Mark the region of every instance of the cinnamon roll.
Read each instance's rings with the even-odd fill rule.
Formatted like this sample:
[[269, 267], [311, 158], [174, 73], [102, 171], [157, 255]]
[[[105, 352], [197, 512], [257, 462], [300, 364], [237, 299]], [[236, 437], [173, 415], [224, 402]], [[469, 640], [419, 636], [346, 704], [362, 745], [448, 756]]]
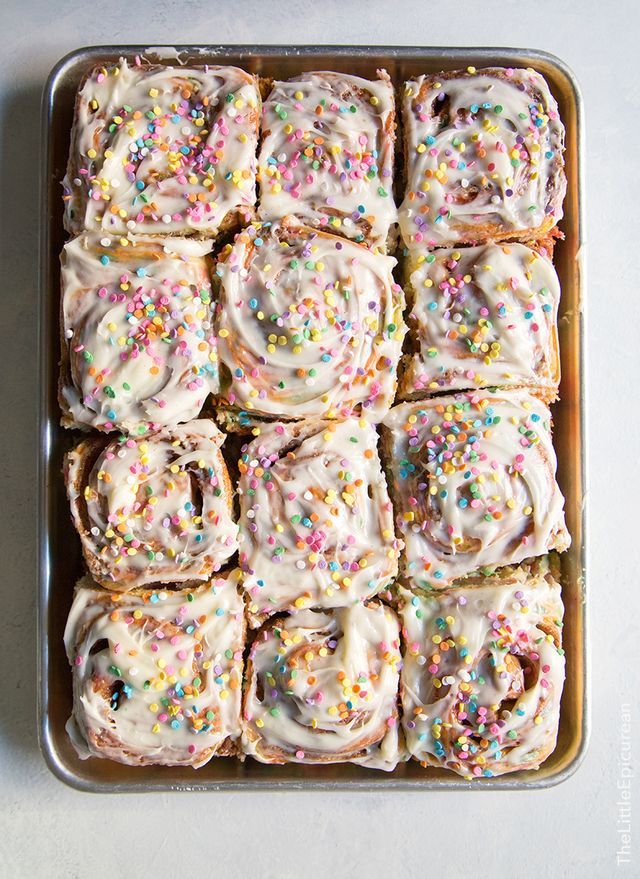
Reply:
[[243, 604], [233, 582], [218, 578], [193, 590], [146, 592], [124, 595], [80, 585], [75, 595], [63, 638], [73, 673], [73, 714], [66, 728], [81, 758], [101, 757], [136, 766], [153, 764], [202, 766], [214, 756], [235, 755], [239, 750], [241, 694], [244, 638]]
[[402, 314], [404, 303], [403, 291], [394, 281], [391, 273], [396, 261], [338, 237], [296, 225], [291, 217], [276, 225], [253, 226], [243, 231], [223, 253], [217, 268], [220, 287], [216, 320], [221, 371], [221, 393], [226, 402], [245, 416], [294, 419], [347, 417], [360, 410], [376, 421], [388, 410], [395, 392], [397, 367], [405, 331]]
[[238, 492], [240, 499], [240, 563], [244, 573], [243, 584], [249, 599], [249, 614], [253, 623], [275, 612], [311, 607], [341, 607], [372, 597], [389, 586], [397, 573], [400, 542], [396, 540], [392, 508], [377, 452], [377, 434], [374, 427], [362, 419], [339, 422], [321, 421], [270, 425], [258, 438], [242, 448]]
[[350, 762], [373, 768], [391, 771], [399, 760], [397, 693], [400, 663], [398, 620], [392, 610], [376, 603], [323, 612], [302, 609], [289, 616], [276, 617], [260, 630], [250, 650], [245, 679], [242, 744], [245, 753], [264, 763], [331, 763]]
[[379, 70], [377, 80], [371, 81], [343, 73], [331, 72], [303, 73], [285, 82], [275, 82], [263, 109], [261, 150], [259, 154], [260, 212], [261, 219], [276, 220], [288, 214], [295, 215], [306, 225], [343, 235], [358, 242], [384, 248], [392, 225], [397, 218], [393, 194], [393, 162], [395, 131], [395, 107], [393, 87], [386, 71]]
[[408, 323], [413, 352], [404, 359], [400, 390], [402, 399], [413, 399], [437, 392], [498, 385], [515, 385], [541, 388], [548, 399], [555, 398], [560, 378], [557, 320], [560, 286], [554, 266], [543, 256], [520, 243], [428, 251], [417, 247], [412, 254], [410, 280], [412, 305]]
[[116, 66], [98, 67], [91, 72], [78, 93], [68, 166], [64, 182], [65, 228], [74, 235], [85, 229], [116, 233], [199, 234], [211, 237], [236, 225], [251, 214], [255, 202], [256, 154], [261, 102], [255, 77], [235, 67], [176, 68], [143, 64], [132, 67], [123, 58]]
[[483, 582], [421, 597], [402, 591], [404, 662], [401, 674], [402, 723], [408, 752], [425, 766], [443, 767], [468, 778], [498, 776], [512, 771], [537, 769], [555, 748], [565, 668], [561, 639], [563, 610], [559, 585], [548, 572], [532, 575], [521, 567], [498, 585]]
[[238, 528], [232, 518], [232, 490], [228, 472], [220, 450], [224, 436], [211, 421], [199, 420], [184, 426], [138, 438], [122, 436], [109, 442], [102, 438], [83, 440], [65, 459], [65, 476], [73, 519], [81, 539], [84, 557], [93, 579], [107, 588], [124, 591], [151, 584], [205, 581], [236, 552]]
[[218, 363], [212, 321], [211, 283], [207, 261], [210, 244], [185, 239], [114, 238], [83, 235], [66, 243], [61, 257], [62, 267], [62, 364], [59, 392], [63, 426], [138, 432], [188, 421], [198, 416], [209, 393], [218, 389]]
[[404, 573], [413, 588], [423, 589], [444, 588], [452, 582], [478, 570], [487, 575], [497, 567], [516, 563], [554, 549], [562, 551], [571, 543], [564, 521], [564, 501], [556, 480], [556, 458], [551, 439], [551, 415], [546, 405], [524, 389], [469, 392], [399, 405], [390, 411], [384, 423], [383, 448], [387, 461], [398, 529], [404, 538]]
[[401, 232], [406, 246], [420, 244], [434, 246], [512, 239], [531, 240], [546, 234], [562, 217], [562, 204], [566, 188], [564, 169], [564, 131], [556, 103], [542, 75], [532, 70], [493, 68], [480, 70], [472, 69], [420, 76], [404, 85], [403, 114], [405, 135], [406, 193], [399, 211]]

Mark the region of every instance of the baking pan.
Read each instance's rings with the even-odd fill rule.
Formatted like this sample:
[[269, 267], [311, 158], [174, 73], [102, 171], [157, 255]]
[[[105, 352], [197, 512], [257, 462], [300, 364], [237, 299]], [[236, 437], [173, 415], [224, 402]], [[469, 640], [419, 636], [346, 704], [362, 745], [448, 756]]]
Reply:
[[[39, 740], [47, 764], [57, 777], [79, 790], [103, 792], [186, 790], [379, 790], [532, 789], [548, 787], [567, 778], [577, 768], [585, 752], [589, 727], [587, 629], [585, 597], [585, 503], [584, 246], [582, 103], [575, 79], [563, 62], [547, 53], [517, 49], [320, 46], [182, 46], [174, 47], [112, 46], [79, 49], [58, 62], [47, 81], [43, 104], [43, 142], [40, 319], [40, 424], [38, 532], [39, 572]], [[561, 228], [566, 238], [556, 246], [555, 263], [563, 287], [559, 321], [562, 368], [561, 401], [554, 406], [555, 440], [559, 464], [559, 481], [566, 498], [566, 518], [573, 540], [571, 549], [561, 556], [567, 668], [557, 749], [539, 770], [469, 782], [445, 770], [423, 768], [413, 760], [389, 774], [350, 765], [318, 766], [295, 765], [275, 766], [218, 758], [196, 771], [188, 767], [132, 767], [94, 758], [79, 760], [64, 728], [71, 711], [71, 676], [63, 646], [63, 631], [75, 583], [82, 571], [80, 544], [71, 524], [61, 471], [63, 455], [77, 435], [60, 427], [56, 392], [59, 360], [59, 255], [63, 242], [61, 183], [67, 159], [75, 93], [84, 75], [96, 64], [113, 64], [122, 56], [131, 59], [138, 55], [155, 62], [173, 64], [233, 64], [265, 76], [284, 79], [305, 70], [338, 70], [372, 78], [377, 68], [385, 67], [396, 84], [420, 73], [477, 66], [534, 67], [545, 76], [559, 104], [567, 132], [566, 161], [568, 188]]]

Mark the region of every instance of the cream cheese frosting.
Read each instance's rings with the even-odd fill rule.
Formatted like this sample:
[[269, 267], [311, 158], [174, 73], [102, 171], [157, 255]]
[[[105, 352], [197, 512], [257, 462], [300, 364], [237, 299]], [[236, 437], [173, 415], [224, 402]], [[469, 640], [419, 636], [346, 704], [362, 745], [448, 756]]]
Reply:
[[118, 65], [93, 70], [78, 93], [69, 164], [65, 181], [65, 226], [73, 235], [84, 229], [118, 233], [197, 234], [214, 236], [233, 212], [250, 213], [255, 202], [256, 154], [261, 101], [255, 77], [237, 68], [211, 66], [198, 68], [131, 65], [123, 58]]
[[399, 213], [400, 227], [405, 244], [445, 245], [459, 243], [480, 243], [489, 239], [520, 237], [531, 238], [555, 225], [562, 217], [562, 203], [566, 187], [563, 158], [564, 130], [556, 102], [542, 76], [533, 70], [491, 68], [421, 76], [407, 82], [404, 87], [403, 112], [406, 143], [407, 188]]
[[393, 611], [382, 605], [360, 605], [324, 612], [302, 610], [275, 620], [261, 631], [251, 647], [243, 706], [243, 751], [261, 762], [331, 763], [350, 762], [377, 769], [392, 770], [400, 757], [398, 745], [398, 717], [396, 700], [400, 663], [398, 620]]
[[218, 389], [218, 363], [212, 321], [211, 281], [206, 259], [211, 245], [191, 240], [138, 237], [134, 240], [108, 236], [82, 235], [66, 243], [62, 253], [62, 327], [63, 365], [59, 392], [64, 425], [139, 432], [148, 429], [185, 422], [197, 417], [209, 393]]
[[397, 526], [404, 540], [403, 572], [414, 588], [437, 589], [476, 571], [487, 571], [547, 553], [550, 549], [565, 550], [571, 542], [564, 523], [564, 500], [556, 480], [556, 458], [551, 439], [551, 416], [547, 405], [526, 391], [476, 391], [402, 404], [393, 408], [384, 421], [384, 442]]
[[403, 728], [407, 749], [414, 758], [426, 764], [450, 769], [466, 777], [490, 777], [522, 769], [536, 769], [555, 747], [566, 664], [560, 642], [563, 611], [559, 585], [548, 575], [532, 575], [518, 568], [508, 580], [421, 596], [401, 591], [404, 650], [404, 662], [401, 674]]
[[234, 554], [237, 548], [238, 527], [232, 519], [232, 491], [226, 465], [220, 451], [224, 436], [210, 420], [198, 420], [172, 430], [149, 434], [142, 438], [121, 437], [106, 444], [100, 439], [86, 440], [68, 454], [65, 463], [67, 486], [73, 516], [82, 541], [86, 560], [92, 574], [103, 586], [124, 591], [153, 583], [172, 583], [206, 579]]
[[277, 220], [288, 214], [297, 216], [303, 223], [342, 235], [360, 242], [384, 247], [391, 227], [397, 218], [393, 195], [393, 161], [395, 126], [395, 112], [393, 88], [386, 71], [379, 71], [377, 80], [367, 80], [341, 73], [323, 72], [304, 73], [286, 82], [275, 82], [263, 109], [262, 128], [262, 144], [259, 156], [259, 174], [261, 195], [259, 212], [262, 219]]
[[558, 277], [551, 262], [535, 251], [518, 243], [452, 249], [415, 249], [410, 263], [411, 311], [408, 320], [410, 338], [415, 344], [413, 354], [406, 360], [400, 395], [407, 398], [444, 391], [499, 385], [524, 385], [547, 388], [550, 396], [555, 395], [560, 378], [557, 331], [557, 316], [560, 293]]
[[195, 590], [149, 592], [124, 596], [92, 588], [77, 588], [64, 636], [68, 658], [73, 668], [74, 708], [68, 728], [80, 757], [103, 756], [130, 765], [160, 764], [201, 766], [215, 755], [233, 753], [239, 740], [244, 628], [243, 603], [233, 583], [218, 578]]
[[258, 438], [242, 448], [238, 492], [240, 500], [240, 564], [243, 570], [243, 586], [249, 598], [249, 613], [254, 620], [284, 610], [308, 607], [344, 607], [374, 596], [389, 586], [397, 573], [400, 542], [395, 538], [393, 512], [377, 451], [377, 434], [374, 427], [364, 420], [351, 419], [341, 422], [309, 422], [269, 425]]
[[312, 417], [346, 417], [358, 409], [377, 420], [388, 410], [395, 392], [398, 362], [406, 329], [403, 320], [404, 295], [391, 276], [395, 260], [340, 238], [298, 226], [292, 218], [285, 218], [281, 224], [250, 227], [238, 235], [233, 245], [223, 253], [216, 271], [220, 282], [219, 303], [216, 316], [219, 356], [223, 367], [222, 396], [234, 407], [255, 415], [296, 419]]

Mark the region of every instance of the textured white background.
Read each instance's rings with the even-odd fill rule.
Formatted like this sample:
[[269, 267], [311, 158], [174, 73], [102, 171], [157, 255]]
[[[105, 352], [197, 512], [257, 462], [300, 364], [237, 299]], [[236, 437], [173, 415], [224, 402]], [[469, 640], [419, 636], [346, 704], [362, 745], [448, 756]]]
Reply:
[[[0, 877], [157, 877], [185, 875], [311, 879], [322, 876], [420, 877], [486, 875], [623, 877], [640, 876], [640, 765], [633, 785], [634, 864], [616, 868], [620, 705], [633, 702], [634, 741], [640, 741], [638, 634], [640, 611], [637, 553], [640, 487], [638, 394], [640, 327], [640, 93], [637, 54], [640, 15], [637, 0], [603, 3], [596, 0], [523, 0], [352, 2], [290, 0], [286, 2], [216, 2], [29, 0], [5, 0], [0, 11], [0, 357], [0, 419], [2, 618], [0, 622]], [[580, 79], [586, 104], [587, 140], [591, 560], [590, 589], [593, 670], [592, 741], [586, 761], [570, 781], [546, 792], [507, 794], [276, 794], [108, 796], [82, 795], [64, 787], [50, 775], [37, 751], [35, 710], [35, 578], [34, 533], [36, 257], [38, 244], [39, 100], [47, 72], [62, 55], [81, 45], [107, 43], [245, 43], [249, 42], [529, 46], [563, 56]]]

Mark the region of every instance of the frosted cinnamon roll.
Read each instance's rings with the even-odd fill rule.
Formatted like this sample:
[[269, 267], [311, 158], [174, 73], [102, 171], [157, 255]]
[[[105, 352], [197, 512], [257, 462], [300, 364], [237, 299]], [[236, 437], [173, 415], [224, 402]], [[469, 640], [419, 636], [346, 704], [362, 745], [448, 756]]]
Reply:
[[404, 358], [399, 395], [406, 400], [438, 392], [499, 385], [529, 386], [544, 389], [546, 398], [555, 399], [560, 378], [557, 320], [560, 286], [554, 267], [544, 256], [519, 243], [453, 249], [415, 248], [410, 263], [411, 311], [407, 321], [413, 352]]
[[298, 226], [291, 217], [279, 224], [248, 227], [223, 253], [217, 268], [220, 286], [216, 318], [223, 398], [236, 410], [251, 416], [292, 419], [346, 417], [358, 410], [377, 420], [387, 411], [395, 394], [397, 366], [405, 330], [402, 314], [404, 302], [402, 290], [391, 277], [395, 261], [338, 237]]
[[65, 228], [74, 235], [84, 230], [187, 235], [196, 233], [211, 237], [250, 217], [255, 200], [256, 154], [261, 101], [255, 77], [235, 67], [176, 68], [143, 64], [131, 67], [124, 58], [117, 65], [93, 69], [77, 95], [68, 166], [64, 182]]
[[428, 246], [510, 239], [532, 240], [545, 234], [562, 218], [562, 204], [566, 188], [563, 157], [564, 131], [556, 103], [543, 77], [533, 70], [493, 68], [480, 70], [471, 69], [421, 76], [405, 84], [403, 106], [405, 139], [406, 193], [399, 211], [401, 232], [406, 245], [423, 244]]
[[101, 757], [136, 766], [153, 764], [202, 766], [213, 757], [238, 754], [239, 746], [244, 634], [243, 605], [234, 583], [218, 578], [194, 590], [147, 592], [123, 595], [81, 585], [77, 588], [63, 638], [73, 673], [73, 714], [66, 728], [81, 758]]
[[400, 544], [395, 538], [393, 512], [377, 452], [377, 432], [367, 421], [351, 419], [343, 422], [320, 421], [270, 425], [256, 439], [242, 448], [238, 492], [240, 499], [240, 562], [243, 572], [243, 585], [248, 595], [250, 618], [254, 623], [273, 613], [309, 607], [345, 607], [371, 597], [388, 587], [397, 573]]
[[226, 465], [220, 450], [225, 436], [209, 421], [200, 420], [181, 427], [136, 438], [122, 436], [110, 442], [97, 438], [85, 439], [65, 457], [65, 477], [74, 523], [81, 539], [84, 557], [92, 577], [103, 586], [120, 591], [161, 583], [174, 583], [206, 580], [236, 552], [238, 528], [232, 518], [232, 489]]
[[393, 87], [385, 70], [380, 70], [375, 81], [337, 72], [303, 73], [285, 82], [275, 82], [263, 109], [261, 150], [259, 154], [260, 212], [261, 219], [276, 220], [288, 214], [295, 215], [306, 225], [327, 230], [359, 242], [384, 248], [391, 226], [397, 218], [393, 195], [393, 161], [395, 130], [395, 107]]
[[197, 418], [209, 393], [218, 389], [218, 363], [212, 324], [211, 282], [207, 260], [210, 244], [185, 239], [116, 238], [83, 235], [68, 242], [63, 249], [61, 285], [62, 363], [59, 392], [63, 426], [140, 432]]
[[469, 392], [399, 405], [390, 411], [384, 423], [383, 450], [386, 456], [398, 528], [404, 539], [404, 572], [413, 587], [429, 589], [445, 587], [453, 581], [477, 571], [487, 574], [500, 566], [514, 564], [528, 558], [546, 554], [550, 549], [565, 550], [571, 542], [564, 521], [564, 500], [556, 480], [556, 458], [551, 439], [551, 415], [546, 405], [526, 391], [514, 390]]
[[375, 603], [323, 612], [305, 610], [274, 619], [259, 631], [250, 650], [245, 679], [242, 745], [243, 751], [263, 763], [331, 763], [350, 762], [377, 769], [392, 770], [399, 760], [397, 693], [400, 663], [398, 619], [389, 608]]
[[566, 670], [561, 638], [563, 610], [559, 585], [549, 573], [532, 575], [520, 567], [497, 585], [482, 582], [420, 597], [402, 589], [404, 660], [401, 676], [402, 725], [409, 753], [424, 765], [446, 768], [468, 778], [496, 776], [515, 771], [537, 769], [555, 748], [558, 729], [560, 702]]

